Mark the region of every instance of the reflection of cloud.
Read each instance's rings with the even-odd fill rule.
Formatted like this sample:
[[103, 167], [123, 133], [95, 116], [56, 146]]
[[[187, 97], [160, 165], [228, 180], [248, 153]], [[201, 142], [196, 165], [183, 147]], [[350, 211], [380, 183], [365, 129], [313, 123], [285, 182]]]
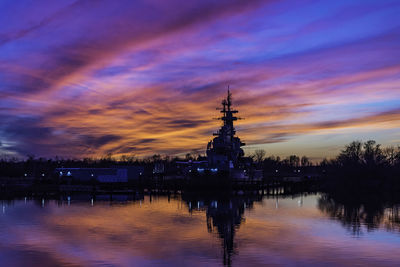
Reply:
[[[189, 264], [196, 265], [201, 257], [200, 265], [219, 265], [221, 261], [221, 246], [219, 238], [207, 232], [206, 210], [189, 213], [188, 207], [178, 200], [171, 198], [169, 202], [166, 197], [154, 197], [152, 204], [146, 196], [144, 201], [124, 205], [95, 202], [92, 208], [89, 201], [78, 203], [72, 201], [70, 206], [57, 206], [56, 202], [45, 202], [45, 206], [41, 209], [41, 202], [35, 205], [31, 202], [15, 201], [0, 218], [1, 226], [0, 252], [5, 254], [12, 248], [13, 252], [2, 257], [3, 263], [8, 258], [10, 265], [30, 259], [61, 265], [115, 265], [119, 266], [146, 265], [185, 265]], [[303, 207], [298, 206], [299, 197], [264, 199], [262, 203], [255, 203], [251, 211], [244, 213], [245, 220], [235, 233], [236, 253], [231, 260], [234, 265], [252, 265], [256, 266], [265, 264], [290, 265], [302, 264], [309, 265], [394, 265], [400, 260], [396, 237], [378, 229], [374, 234], [364, 236], [362, 241], [349, 235], [340, 223], [330, 220], [317, 209], [317, 196], [303, 196]], [[230, 213], [225, 213], [222, 207], [221, 216], [222, 223], [230, 223]], [[276, 201], [279, 201], [279, 209], [276, 209]]]
[[[46, 203], [45, 210], [41, 210], [38, 206], [30, 206], [30, 212], [25, 213], [32, 224], [20, 224], [21, 220], [25, 219], [18, 216], [8, 218], [8, 231], [3, 228], [2, 233], [7, 236], [0, 243], [6, 246], [16, 246], [39, 254], [45, 252], [51, 257], [64, 264], [82, 265], [103, 264], [111, 264], [121, 266], [130, 266], [139, 262], [148, 265], [163, 262], [167, 264], [179, 262], [183, 259], [194, 259], [200, 254], [211, 259], [218, 256], [211, 247], [204, 214], [188, 214], [186, 207], [175, 209], [181, 203], [172, 199], [170, 204], [165, 199], [159, 200], [155, 199], [156, 203], [150, 204], [147, 198], [143, 204], [118, 205], [111, 207], [106, 203], [95, 203], [95, 207], [87, 207], [83, 204], [72, 204], [68, 209], [57, 207], [55, 203]], [[219, 247], [218, 240], [215, 238], [215, 247]], [[24, 258], [24, 254], [17, 254], [20, 258]], [[17, 251], [15, 253], [22, 253], [25, 251]], [[21, 206], [17, 209], [28, 208]], [[83, 211], [86, 216], [81, 216]]]
[[156, 153], [178, 153], [203, 148], [219, 123], [211, 118], [219, 116], [215, 110], [229, 83], [234, 93], [234, 102], [245, 120], [238, 123], [238, 134], [249, 144], [255, 144], [296, 140], [296, 136], [326, 129], [366, 127], [379, 128], [384, 123], [386, 128], [399, 128], [397, 111], [399, 97], [399, 23], [396, 16], [399, 6], [397, 2], [350, 4], [346, 1], [321, 4], [314, 1], [298, 6], [270, 1], [231, 1], [205, 2], [175, 0], [171, 2], [155, 1], [97, 2], [76, 1], [70, 4], [50, 3], [33, 7], [31, 12], [14, 4], [14, 16], [0, 16], [0, 23], [6, 25], [0, 32], [0, 137], [4, 142], [13, 143], [10, 149], [22, 155], [26, 154], [78, 156], [130, 153], [141, 155]]

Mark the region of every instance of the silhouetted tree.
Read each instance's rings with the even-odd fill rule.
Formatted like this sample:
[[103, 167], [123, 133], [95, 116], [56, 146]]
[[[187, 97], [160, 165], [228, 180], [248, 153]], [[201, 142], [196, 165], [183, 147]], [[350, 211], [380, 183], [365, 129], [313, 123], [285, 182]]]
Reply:
[[379, 144], [378, 144], [373, 140], [367, 140], [369, 141], [365, 142], [363, 147], [364, 149], [363, 157], [364, 163], [368, 166], [375, 166], [383, 164], [385, 162], [385, 158]]
[[261, 149], [256, 149], [258, 150], [255, 150], [254, 154], [254, 158], [257, 163], [257, 164], [261, 164], [261, 163], [264, 159], [266, 153], [265, 150]]
[[193, 160], [194, 159], [191, 153], [187, 153], [185, 156], [185, 160], [188, 161], [189, 160]]
[[394, 166], [396, 162], [396, 156], [397, 152], [395, 147], [394, 146], [390, 146], [383, 149], [383, 155], [386, 159], [387, 163], [391, 166]]
[[354, 141], [348, 145], [346, 145], [345, 149], [341, 151], [341, 152], [337, 158], [337, 160], [341, 165], [346, 166], [353, 166], [360, 165], [362, 162], [363, 153], [362, 148], [362, 143], [359, 141]]
[[294, 155], [290, 155], [289, 158], [289, 163], [291, 167], [299, 167], [300, 163], [300, 158], [298, 156]]
[[303, 167], [307, 167], [311, 165], [311, 163], [308, 158], [309, 157], [303, 156], [301, 159], [301, 166]]

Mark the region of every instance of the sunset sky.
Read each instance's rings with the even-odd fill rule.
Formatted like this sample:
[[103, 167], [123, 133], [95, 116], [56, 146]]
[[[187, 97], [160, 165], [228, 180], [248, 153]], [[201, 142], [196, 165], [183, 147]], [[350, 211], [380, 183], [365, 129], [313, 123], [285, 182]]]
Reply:
[[335, 156], [344, 145], [352, 141], [373, 139], [385, 146], [400, 144], [400, 0], [323, 1], [177, 0], [39, 1], [0, 1], [0, 155], [24, 157], [28, 154], [46, 157], [99, 157], [107, 154], [147, 156], [157, 153], [173, 155], [197, 150], [203, 152], [214, 131], [218, 129], [220, 122], [212, 119], [219, 115], [217, 109], [230, 84], [235, 107], [245, 119], [237, 122], [237, 134], [248, 145], [244, 148], [246, 153], [261, 148], [272, 154], [284, 157], [291, 154], [304, 155], [317, 159]]

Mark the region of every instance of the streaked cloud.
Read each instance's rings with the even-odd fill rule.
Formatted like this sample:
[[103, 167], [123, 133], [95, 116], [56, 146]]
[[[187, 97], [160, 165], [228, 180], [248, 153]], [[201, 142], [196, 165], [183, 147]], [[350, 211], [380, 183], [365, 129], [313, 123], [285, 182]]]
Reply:
[[[1, 152], [23, 156], [29, 153], [44, 156], [60, 155], [67, 157], [100, 156], [110, 153], [119, 155], [131, 153], [142, 156], [157, 153], [174, 154], [203, 149], [220, 123], [211, 119], [218, 116], [216, 109], [229, 84], [234, 94], [234, 102], [245, 119], [238, 123], [238, 135], [253, 147], [269, 143], [301, 142], [301, 135], [325, 132], [329, 129], [353, 129], [372, 128], [399, 129], [400, 71], [400, 22], [396, 19], [400, 6], [397, 1], [340, 1], [332, 2], [304, 1], [295, 4], [284, 1], [153, 1], [56, 1], [42, 1], [24, 4], [11, 2], [0, 4], [0, 56], [0, 130]], [[390, 145], [399, 139], [374, 131], [375, 136], [369, 137]], [[326, 143], [309, 145], [323, 150]], [[292, 152], [307, 154], [307, 150]]]

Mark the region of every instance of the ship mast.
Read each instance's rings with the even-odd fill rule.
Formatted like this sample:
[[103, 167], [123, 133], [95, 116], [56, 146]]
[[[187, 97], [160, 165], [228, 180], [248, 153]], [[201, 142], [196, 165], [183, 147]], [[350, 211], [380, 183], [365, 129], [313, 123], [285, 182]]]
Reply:
[[223, 120], [223, 127], [216, 133], [213, 135], [224, 137], [228, 137], [229, 139], [224, 141], [231, 141], [228, 143], [231, 143], [234, 136], [236, 132], [234, 127], [233, 124], [234, 121], [238, 120], [238, 119], [234, 114], [239, 112], [237, 110], [233, 110], [232, 107], [232, 95], [228, 87], [227, 95], [226, 99], [222, 100], [221, 104], [222, 108], [220, 112], [223, 114], [219, 119]]

